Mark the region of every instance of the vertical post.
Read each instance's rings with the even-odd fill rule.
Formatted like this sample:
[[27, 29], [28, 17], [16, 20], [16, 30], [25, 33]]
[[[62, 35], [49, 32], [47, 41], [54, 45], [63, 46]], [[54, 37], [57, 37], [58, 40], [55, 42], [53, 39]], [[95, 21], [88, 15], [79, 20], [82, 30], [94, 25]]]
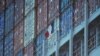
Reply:
[[87, 0], [83, 1], [86, 3], [84, 5], [85, 9], [84, 7], [85, 13], [84, 11], [85, 18], [84, 16], [85, 20], [85, 24], [84, 33], [84, 56], [88, 56], [88, 20], [87, 22], [88, 16], [88, 7]]

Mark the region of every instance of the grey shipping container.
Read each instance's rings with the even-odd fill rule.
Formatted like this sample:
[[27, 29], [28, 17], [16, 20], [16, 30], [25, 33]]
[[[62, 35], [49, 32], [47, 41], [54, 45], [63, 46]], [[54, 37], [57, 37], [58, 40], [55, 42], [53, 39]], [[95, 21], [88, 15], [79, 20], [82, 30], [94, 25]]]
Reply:
[[19, 20], [20, 22], [23, 18], [24, 14], [24, 0], [15, 0], [15, 20], [14, 18], [15, 25], [19, 23]]

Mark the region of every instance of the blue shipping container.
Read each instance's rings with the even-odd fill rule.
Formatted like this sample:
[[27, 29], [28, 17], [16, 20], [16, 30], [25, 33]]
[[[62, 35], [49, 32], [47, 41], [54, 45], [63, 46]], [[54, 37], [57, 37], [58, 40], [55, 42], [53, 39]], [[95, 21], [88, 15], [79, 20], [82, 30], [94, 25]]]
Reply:
[[25, 0], [25, 14], [26, 16], [28, 12], [33, 8], [34, 8], [35, 4], [35, 0]]
[[0, 40], [0, 56], [3, 56], [3, 40]]
[[36, 46], [38, 47], [42, 45], [44, 40], [45, 40], [45, 33], [43, 32], [41, 33], [40, 34], [37, 38]]
[[63, 35], [63, 36], [69, 33], [70, 28], [71, 30], [72, 20], [73, 18], [72, 17], [73, 13], [72, 15], [73, 9], [74, 8], [70, 7], [69, 8], [65, 10], [66, 11], [62, 13], [60, 21], [60, 27], [61, 35]]
[[31, 10], [27, 16], [26, 15], [25, 21], [24, 28], [25, 26], [24, 31], [24, 46], [26, 46], [33, 40], [34, 36], [34, 24], [35, 26], [34, 21], [34, 10], [32, 10], [32, 12]]
[[5, 34], [7, 34], [12, 28], [13, 30], [13, 26], [14, 14], [14, 4], [12, 4], [7, 8], [5, 16]]
[[60, 7], [61, 12], [68, 7], [69, 7], [72, 2], [72, 0], [61, 0]]
[[5, 38], [4, 49], [4, 56], [13, 56], [13, 32], [9, 33]]
[[[0, 35], [3, 35], [4, 29], [4, 14], [0, 14]], [[0, 39], [2, 39], [1, 36]]]
[[15, 55], [18, 56], [24, 56], [23, 51], [23, 49], [19, 50], [19, 52]]

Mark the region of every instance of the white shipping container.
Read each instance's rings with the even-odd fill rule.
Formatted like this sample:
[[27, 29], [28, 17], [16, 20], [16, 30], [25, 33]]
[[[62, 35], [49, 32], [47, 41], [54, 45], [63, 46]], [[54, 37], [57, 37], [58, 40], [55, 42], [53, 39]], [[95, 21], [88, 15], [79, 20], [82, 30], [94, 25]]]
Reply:
[[26, 16], [24, 24], [25, 24], [24, 27], [25, 27], [24, 30], [24, 46], [27, 46], [29, 42], [30, 43], [34, 37], [34, 10], [31, 10], [33, 11], [29, 11], [31, 12]]

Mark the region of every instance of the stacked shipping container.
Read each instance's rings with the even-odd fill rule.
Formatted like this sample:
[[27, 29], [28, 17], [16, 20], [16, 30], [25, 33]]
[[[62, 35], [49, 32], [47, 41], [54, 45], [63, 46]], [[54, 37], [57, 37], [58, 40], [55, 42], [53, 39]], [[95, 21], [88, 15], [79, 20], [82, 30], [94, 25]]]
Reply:
[[32, 10], [26, 15], [25, 19], [24, 28], [25, 26], [24, 31], [24, 46], [26, 46], [33, 40], [34, 36], [34, 21], [35, 17], [34, 19], [35, 14], [34, 16], [34, 10]]
[[4, 44], [4, 56], [13, 56], [13, 32], [12, 31], [7, 35], [6, 36], [4, 40], [5, 41]]
[[39, 56], [43, 56], [43, 44], [45, 40], [45, 33], [43, 32], [39, 34], [36, 41], [36, 55]]
[[0, 40], [0, 56], [3, 56], [3, 46], [4, 48], [3, 44], [3, 40]]
[[62, 56], [69, 56], [69, 43], [65, 43], [60, 49], [59, 51], [59, 55]]
[[5, 6], [5, 0], [0, 0], [0, 12], [1, 14], [3, 10], [4, 12]]
[[[72, 1], [68, 0], [61, 0], [60, 9], [61, 14], [60, 19], [60, 33], [61, 31], [60, 35], [63, 36], [64, 36], [69, 33], [69, 32], [71, 28], [73, 16], [73, 12]], [[67, 5], [67, 6], [64, 5], [68, 4]]]
[[35, 56], [33, 55], [34, 53], [34, 45], [32, 41], [30, 44], [29, 42], [29, 45], [24, 48], [24, 56]]
[[88, 0], [89, 13], [89, 16], [91, 16], [96, 10], [100, 8], [100, 0]]
[[47, 5], [48, 9], [47, 12], [48, 10], [48, 23], [50, 24], [55, 18], [55, 17], [59, 16], [59, 0], [48, 0], [48, 7]]
[[35, 0], [25, 0], [25, 14], [26, 16], [28, 12], [29, 14], [29, 10], [30, 11], [34, 8], [35, 4]]
[[14, 19], [14, 3], [13, 3], [9, 5], [9, 8], [8, 6], [5, 12], [5, 35], [9, 33], [7, 32], [9, 32], [13, 29]]
[[4, 31], [4, 13], [2, 14], [1, 12], [0, 17], [0, 41], [3, 37], [2, 38]]
[[[24, 56], [23, 48], [27, 45], [28, 45], [28, 43], [32, 41], [30, 40], [34, 38], [34, 20], [35, 16], [34, 11], [35, 10], [34, 5], [35, 7], [35, 0], [25, 0], [25, 2], [24, 4], [24, 0], [0, 0], [0, 56]], [[24, 32], [24, 27], [26, 27], [25, 30]], [[25, 17], [25, 21], [24, 23], [24, 19]], [[31, 52], [33, 53], [33, 51], [30, 51]], [[27, 36], [27, 37], [25, 36], [26, 34]], [[31, 50], [33, 48], [29, 49]], [[28, 50], [25, 51], [28, 52]], [[30, 55], [32, 56], [34, 54]], [[33, 11], [33, 7], [34, 9]], [[25, 11], [25, 15], [24, 13]]]
[[17, 54], [19, 50], [23, 49], [24, 44], [23, 46], [24, 41], [23, 43], [24, 35], [24, 26], [23, 21], [19, 23], [16, 27], [15, 29], [14, 27], [14, 55], [16, 56], [16, 54]]
[[84, 2], [86, 1], [82, 0], [74, 0], [74, 19], [73, 19], [74, 21], [73, 24], [75, 28], [77, 26], [80, 25], [80, 22], [81, 24], [84, 20]]
[[[36, 30], [37, 34], [38, 34], [47, 27], [47, 0], [43, 0], [42, 2], [38, 4], [37, 9], [37, 14], [36, 12], [37, 16], [36, 14], [37, 18], [36, 22], [37, 20], [37, 28], [36, 26], [37, 30], [36, 28], [37, 32]], [[39, 1], [41, 0], [37, 0]]]
[[[58, 37], [65, 37], [70, 31], [72, 29], [71, 27], [75, 27], [79, 25], [80, 23], [84, 21], [85, 14], [84, 13], [85, 6], [85, 1], [81, 0], [37, 0], [36, 8], [35, 5], [36, 0], [0, 0], [0, 56], [33, 56], [35, 51], [34, 52], [35, 45], [33, 44], [35, 35], [36, 34], [36, 55], [34, 56], [43, 56], [49, 53], [53, 50], [56, 50], [57, 46]], [[97, 45], [100, 46], [100, 36], [99, 38], [100, 32], [100, 26], [93, 28], [92, 26], [90, 30], [89, 28], [88, 45], [88, 51], [91, 52]], [[83, 37], [77, 36], [75, 36], [73, 40], [73, 56], [82, 56], [84, 51], [83, 52], [84, 48], [82, 44], [84, 44], [83, 41]], [[88, 0], [89, 17], [90, 16], [96, 11], [96, 10], [100, 8], [100, 0]], [[69, 56], [69, 46], [68, 44], [64, 44], [60, 49], [59, 51], [59, 55], [61, 56], [65, 56], [65, 55]], [[53, 56], [55, 56], [56, 54], [56, 52], [53, 52]], [[35, 34], [35, 32], [34, 28], [36, 28], [36, 32]], [[36, 27], [35, 26], [35, 20], [36, 22]], [[58, 31], [60, 34], [60, 36], [59, 36]], [[35, 15], [36, 13], [36, 17], [35, 19]], [[37, 9], [36, 11], [34, 10]], [[60, 38], [59, 40], [61, 40]], [[73, 26], [72, 25], [73, 23]], [[52, 56], [51, 54], [50, 55]]]
[[14, 18], [14, 22], [16, 27], [16, 23], [17, 25], [23, 18], [24, 14], [23, 10], [24, 12], [24, 0], [15, 0], [15, 9], [14, 14], [15, 12]]
[[83, 56], [84, 52], [84, 44], [83, 39], [84, 39], [82, 35], [80, 33], [79, 36], [75, 37], [73, 40], [73, 56]]

